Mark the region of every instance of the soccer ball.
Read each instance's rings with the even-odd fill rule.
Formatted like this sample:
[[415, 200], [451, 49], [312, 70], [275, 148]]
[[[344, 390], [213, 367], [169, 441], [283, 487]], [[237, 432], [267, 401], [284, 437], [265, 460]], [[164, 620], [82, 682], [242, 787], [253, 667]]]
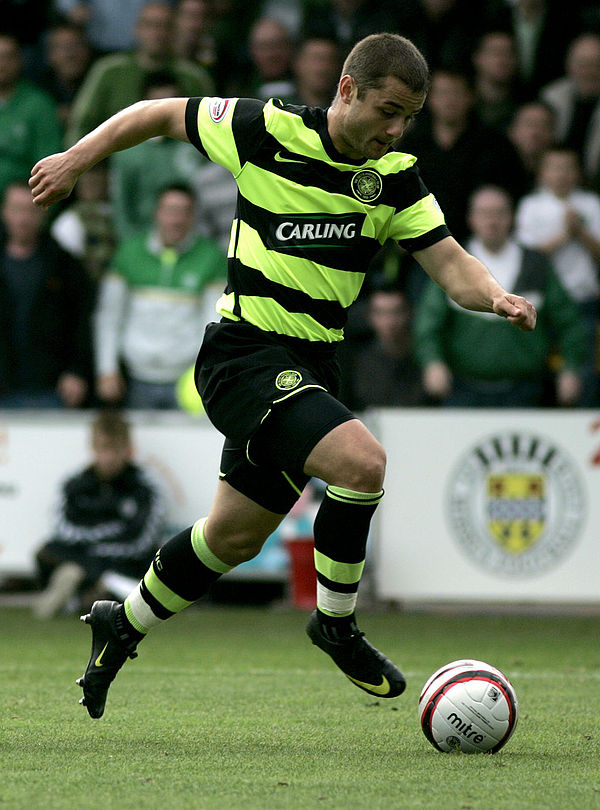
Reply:
[[419, 699], [419, 713], [422, 729], [429, 742], [438, 750], [444, 752], [461, 751], [465, 753], [496, 752], [502, 748], [511, 736], [517, 723], [518, 703], [515, 691], [509, 680], [496, 668], [479, 660], [458, 660], [441, 667], [425, 683]]

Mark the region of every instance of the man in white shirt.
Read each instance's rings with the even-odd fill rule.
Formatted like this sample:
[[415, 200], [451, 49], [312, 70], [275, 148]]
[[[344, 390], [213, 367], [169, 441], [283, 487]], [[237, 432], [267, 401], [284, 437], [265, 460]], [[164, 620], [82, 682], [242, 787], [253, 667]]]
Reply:
[[587, 357], [583, 377], [583, 393], [579, 405], [586, 407], [598, 406], [597, 336], [598, 332], [600, 283], [598, 279], [598, 263], [600, 259], [600, 196], [579, 187], [580, 177], [579, 161], [576, 152], [565, 148], [552, 148], [545, 153], [540, 168], [538, 190], [524, 197], [517, 208], [516, 221], [517, 238], [525, 245], [536, 249], [549, 256], [563, 285], [578, 305], [587, 333]]

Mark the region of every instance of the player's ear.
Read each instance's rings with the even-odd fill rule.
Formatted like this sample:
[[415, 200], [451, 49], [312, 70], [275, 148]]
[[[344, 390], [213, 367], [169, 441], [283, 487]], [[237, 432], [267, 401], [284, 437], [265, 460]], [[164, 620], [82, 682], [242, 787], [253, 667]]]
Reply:
[[339, 96], [343, 103], [349, 104], [354, 96], [357, 94], [357, 89], [355, 81], [353, 77], [347, 74], [342, 76], [339, 83]]

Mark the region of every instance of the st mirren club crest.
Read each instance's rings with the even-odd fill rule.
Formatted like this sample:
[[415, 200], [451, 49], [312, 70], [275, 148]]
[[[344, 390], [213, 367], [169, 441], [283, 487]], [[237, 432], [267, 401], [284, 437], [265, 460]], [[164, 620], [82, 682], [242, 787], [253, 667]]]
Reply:
[[380, 196], [382, 189], [382, 180], [380, 175], [375, 171], [371, 169], [365, 169], [357, 172], [353, 175], [351, 183], [352, 191], [356, 198], [363, 202], [369, 203], [375, 200]]
[[507, 433], [492, 436], [472, 448], [460, 461], [449, 482], [447, 506], [452, 531], [463, 552], [474, 562], [489, 572], [515, 577], [534, 576], [555, 566], [572, 548], [579, 536], [584, 518], [585, 505], [584, 490], [576, 466], [558, 446], [543, 437], [524, 433]]
[[486, 509], [488, 530], [498, 543], [510, 553], [521, 554], [536, 543], [542, 535], [547, 524], [546, 478], [543, 474], [535, 473], [493, 473], [487, 476], [486, 486], [487, 492], [487, 500]]

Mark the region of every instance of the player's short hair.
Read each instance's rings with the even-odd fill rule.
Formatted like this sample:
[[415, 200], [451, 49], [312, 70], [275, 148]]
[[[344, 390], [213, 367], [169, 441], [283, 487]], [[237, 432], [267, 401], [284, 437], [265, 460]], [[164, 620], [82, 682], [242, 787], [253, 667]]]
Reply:
[[91, 427], [92, 437], [94, 440], [99, 435], [119, 445], [131, 445], [131, 436], [129, 423], [118, 411], [112, 410], [106, 410], [99, 413], [92, 423]]
[[359, 98], [368, 90], [380, 87], [388, 76], [403, 81], [412, 93], [427, 93], [430, 81], [429, 67], [424, 56], [410, 40], [400, 35], [391, 33], [381, 33], [367, 36], [356, 44], [345, 59], [342, 69], [342, 75], [350, 75], [356, 83]]

